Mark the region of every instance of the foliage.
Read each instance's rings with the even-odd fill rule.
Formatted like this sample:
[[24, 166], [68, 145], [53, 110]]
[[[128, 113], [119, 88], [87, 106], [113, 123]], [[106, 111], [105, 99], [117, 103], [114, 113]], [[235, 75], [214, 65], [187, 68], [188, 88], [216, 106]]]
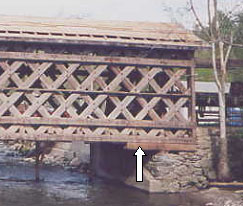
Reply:
[[[242, 45], [243, 43], [243, 13], [240, 13], [236, 16], [235, 21], [237, 26], [237, 30], [235, 34], [235, 42], [237, 42], [237, 43]], [[234, 47], [232, 53], [233, 51], [233, 56], [234, 58], [243, 59], [243, 48], [241, 47]]]
[[[196, 74], [196, 81], [213, 82], [214, 80], [213, 71], [210, 69], [201, 68], [197, 68], [195, 72]], [[242, 68], [236, 68], [238, 69], [234, 69], [228, 70], [227, 82], [243, 82], [243, 75]]]
[[[237, 44], [243, 44], [243, 13], [239, 13], [234, 15], [232, 14], [227, 14], [221, 11], [218, 11], [219, 26], [220, 30], [220, 35], [223, 40], [227, 42], [231, 41], [230, 40], [230, 36], [233, 32], [234, 34], [234, 42], [237, 42]], [[239, 69], [228, 70], [227, 79], [228, 82], [243, 82], [243, 75], [242, 70], [243, 68], [237, 68]], [[197, 69], [197, 80], [200, 81], [214, 81], [213, 74], [213, 72], [206, 69]], [[210, 41], [208, 35], [206, 34], [210, 33], [209, 25], [203, 28], [196, 26], [194, 30], [194, 33], [198, 36], [206, 41]], [[235, 59], [243, 59], [243, 48], [234, 46], [231, 51], [230, 58]], [[196, 53], [197, 58], [198, 57], [207, 59], [211, 58], [211, 51], [209, 50], [201, 50]], [[218, 50], [217, 52], [217, 56], [219, 56]]]
[[235, 38], [238, 43], [243, 43], [243, 13], [238, 13], [240, 14], [237, 14], [235, 21], [237, 25], [237, 33], [235, 34]]

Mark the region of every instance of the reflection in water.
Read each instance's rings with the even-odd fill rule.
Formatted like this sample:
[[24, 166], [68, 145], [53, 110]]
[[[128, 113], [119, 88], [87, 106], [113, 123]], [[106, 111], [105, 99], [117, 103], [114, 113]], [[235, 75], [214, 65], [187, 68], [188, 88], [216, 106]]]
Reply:
[[[44, 181], [39, 184], [28, 180], [34, 180], [34, 169], [31, 165], [21, 162], [18, 157], [7, 157], [5, 151], [7, 150], [0, 145], [0, 178], [9, 180], [0, 181], [0, 206], [80, 206], [200, 206], [205, 204], [200, 204], [191, 198], [190, 194], [163, 195], [159, 194], [149, 195], [140, 191], [136, 190], [117, 184], [109, 183], [96, 179], [90, 181], [86, 175], [68, 171], [55, 167], [43, 167], [41, 171], [41, 175]], [[8, 179], [20, 180], [22, 181], [11, 181]]]

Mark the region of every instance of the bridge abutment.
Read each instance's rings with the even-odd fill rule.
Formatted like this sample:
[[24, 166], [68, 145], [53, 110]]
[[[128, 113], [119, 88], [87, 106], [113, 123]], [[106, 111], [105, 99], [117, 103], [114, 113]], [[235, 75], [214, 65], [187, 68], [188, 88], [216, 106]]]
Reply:
[[197, 134], [198, 144], [196, 152], [176, 152], [154, 151], [145, 151], [147, 155], [144, 157], [143, 182], [136, 182], [136, 157], [132, 155], [136, 151], [124, 149], [122, 144], [102, 143], [95, 143], [91, 145], [91, 162], [93, 169], [97, 176], [98, 176], [112, 180], [119, 181], [127, 185], [153, 193], [154, 192], [163, 192], [167, 193], [191, 191], [208, 187], [208, 180], [216, 178], [213, 166], [212, 139], [209, 128], [197, 128]]

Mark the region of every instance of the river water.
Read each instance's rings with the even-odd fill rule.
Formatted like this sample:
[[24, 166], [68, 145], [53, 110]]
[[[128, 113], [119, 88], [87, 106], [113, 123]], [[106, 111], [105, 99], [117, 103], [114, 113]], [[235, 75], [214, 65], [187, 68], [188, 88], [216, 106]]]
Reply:
[[191, 194], [177, 194], [173, 195], [157, 194], [150, 195], [146, 193], [118, 184], [108, 182], [98, 179], [91, 179], [86, 175], [65, 170], [61, 168], [43, 166], [41, 170], [41, 176], [45, 180], [39, 183], [33, 182], [34, 176], [34, 168], [31, 164], [23, 162], [20, 157], [8, 156], [9, 152], [4, 145], [0, 145], [0, 206], [201, 206], [206, 205], [197, 201]]

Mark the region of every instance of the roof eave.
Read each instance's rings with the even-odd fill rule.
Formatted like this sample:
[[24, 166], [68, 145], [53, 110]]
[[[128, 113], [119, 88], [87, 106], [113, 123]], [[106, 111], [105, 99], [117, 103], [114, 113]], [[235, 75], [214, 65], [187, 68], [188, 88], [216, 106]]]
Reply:
[[133, 42], [135, 43], [129, 43], [113, 41], [97, 41], [91, 40], [93, 41], [87, 40], [83, 40], [67, 39], [43, 38], [23, 37], [0, 37], [0, 41], [3, 42], [14, 42], [35, 43], [56, 44], [82, 45], [105, 46], [126, 47], [132, 48], [135, 47], [136, 48], [163, 49], [186, 50], [208, 49], [211, 48], [207, 45], [201, 44], [195, 44], [195, 45], [191, 43], [183, 45], [177, 44], [159, 44], [139, 43]]

